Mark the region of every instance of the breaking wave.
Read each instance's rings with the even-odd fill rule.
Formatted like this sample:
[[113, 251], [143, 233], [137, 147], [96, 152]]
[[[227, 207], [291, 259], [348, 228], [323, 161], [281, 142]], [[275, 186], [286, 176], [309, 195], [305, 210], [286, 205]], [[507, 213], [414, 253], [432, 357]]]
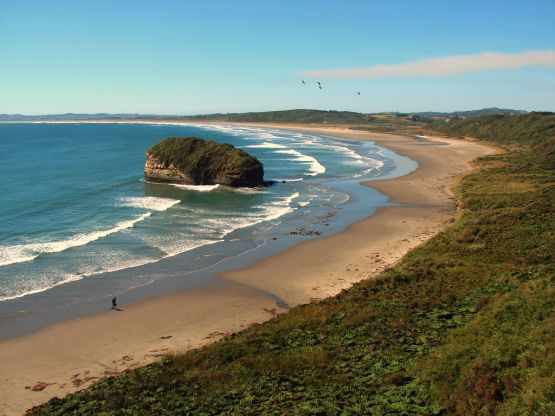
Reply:
[[292, 149], [285, 150], [279, 150], [274, 153], [288, 154], [295, 156], [294, 160], [300, 162], [309, 164], [310, 172], [312, 172], [307, 175], [314, 176], [326, 172], [326, 168], [314, 157], [303, 154], [296, 150]]
[[155, 197], [149, 196], [144, 197], [128, 197], [120, 198], [116, 205], [118, 206], [140, 208], [157, 211], [164, 211], [177, 204], [181, 201], [179, 200], [164, 198]]
[[0, 266], [4, 266], [17, 263], [32, 261], [40, 255], [47, 253], [56, 253], [64, 251], [71, 248], [82, 246], [120, 231], [131, 228], [137, 223], [142, 221], [149, 217], [152, 213], [148, 212], [130, 220], [118, 222], [115, 226], [109, 229], [79, 234], [73, 236], [65, 240], [40, 243], [34, 243], [6, 246], [0, 247]]

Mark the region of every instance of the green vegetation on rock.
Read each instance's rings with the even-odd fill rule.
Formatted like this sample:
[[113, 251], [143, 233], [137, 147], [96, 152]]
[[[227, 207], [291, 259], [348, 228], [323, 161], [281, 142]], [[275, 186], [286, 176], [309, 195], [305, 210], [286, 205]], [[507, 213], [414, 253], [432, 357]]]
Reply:
[[[507, 116], [479, 121], [486, 138], [503, 146], [507, 153], [485, 156], [477, 160], [477, 169], [459, 182], [456, 191], [460, 206], [455, 223], [444, 232], [408, 254], [398, 265], [386, 271], [377, 279], [361, 282], [336, 297], [296, 308], [264, 324], [251, 327], [205, 348], [167, 357], [159, 362], [119, 376], [104, 379], [85, 390], [47, 403], [28, 412], [32, 415], [179, 415], [183, 414], [214, 415], [335, 415], [443, 415], [540, 415], [555, 414], [555, 214], [553, 166], [550, 161], [555, 137], [552, 130], [541, 130], [554, 119], [548, 116]], [[470, 133], [465, 124], [451, 124], [441, 130], [459, 135]]]
[[251, 187], [263, 185], [263, 165], [254, 157], [230, 144], [223, 144], [212, 141], [206, 141], [196, 137], [183, 138], [173, 137], [164, 140], [148, 149], [147, 156], [147, 162], [145, 166], [145, 179], [157, 182], [171, 182], [203, 185], [222, 184], [232, 186], [247, 186]]

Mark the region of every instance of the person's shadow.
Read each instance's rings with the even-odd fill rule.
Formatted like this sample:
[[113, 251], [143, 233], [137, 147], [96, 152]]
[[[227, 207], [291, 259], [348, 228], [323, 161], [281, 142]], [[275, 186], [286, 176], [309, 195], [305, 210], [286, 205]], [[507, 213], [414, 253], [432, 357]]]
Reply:
[[125, 311], [123, 309], [117, 308], [113, 308], [117, 311]]

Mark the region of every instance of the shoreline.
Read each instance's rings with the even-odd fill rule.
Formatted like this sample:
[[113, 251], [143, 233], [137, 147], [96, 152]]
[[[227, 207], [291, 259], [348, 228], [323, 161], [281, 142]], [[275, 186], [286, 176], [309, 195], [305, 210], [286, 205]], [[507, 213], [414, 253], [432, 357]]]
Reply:
[[[471, 160], [490, 151], [488, 147], [464, 140], [431, 138], [429, 142], [420, 142], [409, 137], [306, 125], [249, 123], [222, 123], [313, 132], [340, 137], [368, 140], [417, 161], [421, 167], [410, 174], [395, 179], [379, 180], [363, 183], [389, 196], [392, 203], [400, 205], [381, 208], [368, 218], [351, 225], [341, 233], [304, 242], [247, 267], [218, 275], [214, 284], [170, 295], [165, 295], [130, 305], [124, 313], [108, 312], [57, 324], [32, 334], [0, 343], [2, 382], [0, 386], [0, 406], [6, 414], [17, 414], [52, 397], [81, 389], [101, 376], [113, 374], [143, 365], [166, 353], [202, 346], [251, 324], [264, 321], [288, 308], [276, 306], [275, 300], [264, 293], [272, 293], [291, 306], [334, 295], [358, 281], [375, 276], [385, 268], [392, 265], [411, 249], [425, 241], [443, 229], [454, 215], [455, 203], [450, 187], [453, 181], [469, 171]], [[41, 382], [48, 385], [41, 391], [27, 390]]]
[[[373, 188], [389, 197], [389, 202], [397, 206], [388, 206], [380, 208], [368, 218], [349, 225], [345, 231], [331, 236], [302, 243], [286, 251], [272, 256], [244, 269], [222, 273], [220, 277], [272, 292], [283, 299], [295, 300], [289, 305], [293, 306], [332, 296], [362, 280], [377, 276], [384, 270], [398, 262], [407, 252], [428, 240], [443, 230], [454, 217], [456, 206], [455, 196], [451, 189], [455, 181], [471, 170], [470, 162], [480, 155], [492, 152], [493, 148], [465, 140], [435, 137], [426, 137], [426, 141], [418, 141], [408, 136], [379, 133], [361, 132], [340, 128], [315, 128], [311, 126], [294, 124], [287, 127], [293, 130], [305, 131], [361, 140], [371, 140], [377, 145], [393, 150], [400, 155], [409, 157], [419, 163], [419, 168], [407, 175], [391, 179], [387, 178], [361, 182], [364, 186]], [[276, 268], [284, 278], [261, 280], [258, 276], [274, 275]], [[239, 123], [245, 125], [279, 128], [279, 124]], [[302, 280], [295, 277], [302, 276]]]
[[[126, 305], [210, 283], [212, 277], [219, 272], [246, 267], [261, 259], [282, 251], [305, 240], [341, 232], [350, 224], [370, 216], [378, 207], [388, 204], [386, 195], [367, 187], [361, 186], [360, 181], [378, 176], [374, 173], [357, 177], [344, 176], [336, 167], [336, 175], [319, 180], [316, 185], [323, 193], [335, 194], [334, 199], [314, 205], [306, 202], [286, 209], [292, 213], [284, 220], [271, 217], [270, 222], [246, 227], [238, 227], [214, 243], [202, 245], [193, 250], [183, 249], [155, 261], [84, 276], [46, 290], [0, 303], [0, 342], [33, 333], [54, 324], [103, 312], [114, 294], [119, 296], [121, 301]], [[350, 140], [348, 146], [361, 149], [363, 155], [368, 147], [382, 159], [379, 177], [395, 177], [404, 175], [418, 167], [417, 162], [401, 156], [385, 148], [376, 146], [371, 142], [366, 143]], [[203, 126], [203, 130], [195, 129], [201, 137], [204, 130], [208, 133], [212, 130], [252, 130], [255, 135], [273, 132], [279, 136], [292, 137], [298, 134], [292, 131], [229, 126]], [[159, 195], [177, 199], [184, 195], [172, 194], [172, 190], [157, 186], [149, 190], [145, 184], [145, 195]], [[308, 198], [312, 200], [311, 192], [306, 188]], [[331, 140], [344, 141], [349, 139], [329, 138]], [[365, 172], [368, 166], [360, 165]], [[279, 182], [275, 188], [282, 188]], [[159, 126], [164, 129], [172, 126]]]

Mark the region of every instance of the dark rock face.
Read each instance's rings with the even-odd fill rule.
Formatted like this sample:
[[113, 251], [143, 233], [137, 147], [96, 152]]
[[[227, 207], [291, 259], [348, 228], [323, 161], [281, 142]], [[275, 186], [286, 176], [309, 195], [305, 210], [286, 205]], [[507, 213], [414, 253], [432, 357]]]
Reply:
[[236, 187], [257, 187], [263, 185], [263, 166], [256, 158], [241, 150], [229, 144], [222, 144], [193, 137], [166, 139], [147, 150], [144, 178], [151, 182], [199, 185], [211, 185], [218, 184]]

